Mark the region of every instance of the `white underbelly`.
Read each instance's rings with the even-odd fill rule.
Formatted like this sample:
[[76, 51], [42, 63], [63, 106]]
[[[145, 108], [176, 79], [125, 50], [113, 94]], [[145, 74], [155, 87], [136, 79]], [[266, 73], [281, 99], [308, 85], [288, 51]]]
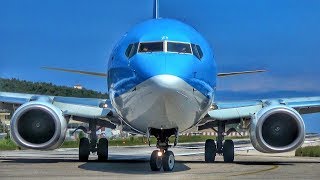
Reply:
[[192, 127], [196, 122], [206, 114], [211, 104], [211, 99], [206, 98], [205, 96], [181, 79], [175, 76], [169, 75], [159, 75], [151, 78], [138, 85], [130, 91], [112, 99], [113, 106], [125, 121], [134, 128], [145, 133], [148, 128], [167, 129], [174, 128], [178, 128], [180, 132]]

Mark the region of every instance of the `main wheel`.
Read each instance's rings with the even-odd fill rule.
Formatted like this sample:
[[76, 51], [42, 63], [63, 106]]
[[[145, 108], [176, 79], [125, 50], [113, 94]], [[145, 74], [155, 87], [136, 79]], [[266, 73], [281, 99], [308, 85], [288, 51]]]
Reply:
[[90, 146], [89, 139], [87, 138], [82, 138], [80, 139], [79, 148], [79, 160], [83, 162], [89, 161], [88, 160], [90, 153]]
[[154, 150], [151, 155], [150, 160], [150, 167], [152, 171], [159, 171], [161, 169], [162, 165], [162, 156], [158, 156], [158, 152], [161, 152], [158, 150]]
[[216, 151], [216, 146], [215, 141], [211, 139], [207, 139], [205, 143], [205, 162], [208, 163], [213, 163], [215, 161]]
[[107, 161], [108, 159], [108, 140], [105, 138], [101, 138], [98, 143], [97, 148], [97, 153], [99, 162], [100, 161]]
[[234, 160], [234, 144], [232, 140], [225, 140], [223, 147], [223, 152], [224, 162], [228, 163], [232, 163]]
[[172, 171], [174, 167], [175, 163], [175, 159], [174, 155], [172, 151], [166, 151], [163, 156], [162, 160], [163, 170], [166, 171]]

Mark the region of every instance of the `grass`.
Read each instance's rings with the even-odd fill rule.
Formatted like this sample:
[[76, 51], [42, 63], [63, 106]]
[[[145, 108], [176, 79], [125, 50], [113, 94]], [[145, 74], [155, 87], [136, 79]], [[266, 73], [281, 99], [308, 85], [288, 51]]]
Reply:
[[[109, 146], [124, 146], [143, 145], [148, 145], [148, 141], [146, 137], [140, 137], [142, 136], [136, 137], [132, 136], [128, 138], [123, 138], [109, 139]], [[217, 137], [213, 136], [207, 136], [200, 135], [196, 136], [179, 136], [179, 143], [192, 142], [203, 142], [207, 139], [214, 139]], [[10, 139], [3, 139], [1, 140], [0, 141], [0, 150], [14, 150], [19, 149], [14, 142]], [[79, 145], [79, 140], [75, 140], [77, 141], [66, 141], [62, 144], [61, 148], [77, 148]], [[156, 138], [152, 137], [150, 140], [151, 144], [155, 145], [156, 143]], [[248, 137], [227, 137], [224, 139], [233, 139], [246, 138]], [[169, 140], [172, 145], [174, 141], [174, 140], [173, 136]]]
[[320, 146], [306, 146], [308, 147], [304, 147], [298, 148], [295, 152], [295, 156], [300, 156], [315, 157], [320, 157]]
[[18, 149], [18, 148], [14, 142], [10, 139], [6, 139], [8, 138], [0, 140], [0, 150], [14, 150]]

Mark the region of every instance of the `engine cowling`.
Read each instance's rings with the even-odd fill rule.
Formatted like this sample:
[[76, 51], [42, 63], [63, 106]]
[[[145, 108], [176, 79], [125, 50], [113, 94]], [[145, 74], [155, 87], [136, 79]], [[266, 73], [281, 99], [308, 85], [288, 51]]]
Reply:
[[14, 141], [21, 147], [31, 149], [45, 150], [54, 149], [60, 147], [64, 141], [66, 133], [67, 127], [67, 122], [62, 114], [61, 110], [59, 109], [49, 102], [43, 101], [33, 101], [24, 104], [17, 109], [13, 115], [11, 121], [10, 125], [11, 131], [11, 136]]
[[276, 104], [278, 105], [270, 105], [264, 108], [257, 113], [253, 118], [251, 122], [250, 129], [250, 138], [253, 145], [258, 151], [268, 153], [275, 153], [286, 152], [294, 150], [301, 146], [303, 144], [305, 137], [305, 127], [304, 122], [302, 118], [298, 112], [292, 108], [288, 107], [284, 105]]

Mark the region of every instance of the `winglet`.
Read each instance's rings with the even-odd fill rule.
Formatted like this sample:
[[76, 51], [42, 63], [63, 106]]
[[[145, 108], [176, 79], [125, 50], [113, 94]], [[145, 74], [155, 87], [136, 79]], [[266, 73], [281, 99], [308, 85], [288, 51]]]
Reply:
[[103, 77], [107, 77], [107, 74], [105, 73], [91, 72], [78, 70], [66, 69], [61, 68], [47, 67], [42, 67], [42, 69], [52, 70], [59, 71], [68, 72], [80, 74], [89, 75]]
[[158, 19], [159, 17], [159, 0], [154, 0], [154, 6], [153, 13], [153, 17], [154, 19]]
[[221, 77], [231, 76], [245, 74], [257, 73], [266, 72], [266, 70], [255, 70], [251, 71], [247, 71], [237, 72], [221, 73], [217, 73], [219, 74], [216, 76]]

